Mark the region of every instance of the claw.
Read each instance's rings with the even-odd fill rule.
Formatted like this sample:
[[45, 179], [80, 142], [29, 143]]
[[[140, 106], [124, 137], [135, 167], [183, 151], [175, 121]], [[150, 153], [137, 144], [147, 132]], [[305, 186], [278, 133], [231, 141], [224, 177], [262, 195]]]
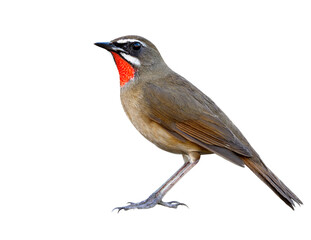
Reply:
[[122, 208], [118, 207], [114, 208], [113, 207], [112, 212], [115, 210], [119, 210], [116, 212], [119, 213]]
[[189, 208], [187, 204], [178, 202], [179, 201], [172, 201], [168, 203], [176, 203], [178, 207], [179, 205], [186, 206], [188, 208]]
[[162, 202], [157, 203], [163, 206], [165, 206], [171, 208], [176, 208], [181, 205], [183, 206], [187, 206], [185, 207], [189, 208], [186, 204], [178, 202], [178, 201], [165, 202], [161, 201]]
[[134, 209], [135, 208], [130, 208], [128, 207], [132, 205], [128, 205], [128, 206], [121, 207], [117, 207], [112, 210], [112, 212], [115, 210], [117, 210], [117, 214], [118, 213], [122, 210], [126, 211], [130, 209]]

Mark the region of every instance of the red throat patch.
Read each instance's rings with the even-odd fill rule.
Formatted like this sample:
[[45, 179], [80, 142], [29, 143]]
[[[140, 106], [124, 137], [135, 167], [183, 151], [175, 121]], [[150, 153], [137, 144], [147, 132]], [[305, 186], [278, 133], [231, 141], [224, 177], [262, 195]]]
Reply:
[[135, 71], [133, 67], [126, 61], [122, 58], [116, 53], [115, 52], [111, 52], [113, 56], [119, 72], [120, 78], [120, 85], [121, 87], [125, 85], [128, 81], [134, 77]]

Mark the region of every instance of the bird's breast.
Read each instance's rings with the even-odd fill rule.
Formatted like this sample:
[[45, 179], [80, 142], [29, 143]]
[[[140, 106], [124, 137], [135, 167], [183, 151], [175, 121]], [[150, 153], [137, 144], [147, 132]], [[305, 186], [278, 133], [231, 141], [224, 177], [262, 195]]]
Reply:
[[124, 86], [124, 89], [121, 88], [121, 102], [125, 112], [132, 123], [139, 132], [147, 139], [153, 143], [160, 148], [166, 151], [179, 154], [187, 154], [191, 152], [202, 152], [203, 149], [199, 146], [181, 137], [177, 137], [177, 135], [172, 133], [163, 127], [158, 123], [152, 120], [148, 115], [148, 107], [145, 101], [142, 93], [139, 89], [139, 87], [131, 90], [131, 86]]

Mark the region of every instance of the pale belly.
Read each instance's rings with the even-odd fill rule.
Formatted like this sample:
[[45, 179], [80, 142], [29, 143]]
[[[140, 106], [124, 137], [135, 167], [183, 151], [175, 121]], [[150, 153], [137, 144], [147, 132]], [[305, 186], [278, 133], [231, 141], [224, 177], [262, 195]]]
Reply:
[[200, 146], [180, 137], [175, 136], [157, 123], [153, 121], [149, 120], [144, 120], [142, 121], [133, 121], [132, 123], [141, 134], [147, 139], [153, 143], [160, 148], [166, 151], [179, 154], [188, 154], [191, 152], [202, 152], [203, 149]]

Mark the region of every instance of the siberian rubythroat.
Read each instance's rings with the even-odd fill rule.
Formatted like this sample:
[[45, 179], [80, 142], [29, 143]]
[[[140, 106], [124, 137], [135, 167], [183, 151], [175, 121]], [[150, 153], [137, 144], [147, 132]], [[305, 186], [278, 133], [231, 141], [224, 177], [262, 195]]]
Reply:
[[119, 71], [120, 79], [121, 102], [125, 112], [132, 123], [143, 136], [160, 148], [169, 152], [183, 155], [184, 165], [170, 178], [144, 201], [117, 208], [118, 210], [141, 209], [151, 208], [158, 204], [172, 208], [185, 204], [175, 201], [167, 202], [161, 201], [164, 196], [182, 176], [198, 163], [201, 155], [214, 153], [241, 167], [247, 166], [277, 195], [290, 207], [294, 209], [294, 202], [302, 204], [301, 200], [267, 168], [257, 153], [238, 129], [213, 101], [187, 80], [170, 69], [165, 63], [156, 47], [149, 41], [142, 37], [132, 35], [118, 38], [110, 42], [100, 42], [94, 44], [111, 52]]

